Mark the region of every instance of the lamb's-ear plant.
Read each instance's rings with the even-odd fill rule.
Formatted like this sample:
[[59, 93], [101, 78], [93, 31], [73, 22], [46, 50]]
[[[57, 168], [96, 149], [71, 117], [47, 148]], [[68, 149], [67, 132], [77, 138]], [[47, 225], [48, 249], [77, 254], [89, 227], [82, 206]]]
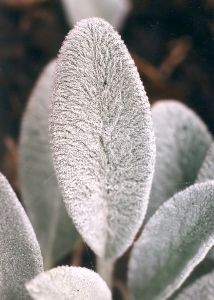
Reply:
[[44, 261], [45, 268], [47, 269], [53, 266], [68, 253], [70, 252], [72, 246], [77, 239], [77, 233], [71, 221], [66, 212], [61, 199], [61, 194], [59, 190], [52, 162], [49, 143], [48, 132], [48, 115], [51, 91], [53, 80], [53, 76], [56, 63], [54, 59], [45, 69], [36, 84], [29, 100], [22, 124], [20, 142], [20, 161], [19, 166], [22, 198], [35, 231], [40, 245]]
[[55, 169], [68, 213], [85, 241], [99, 257], [108, 260], [108, 264], [123, 254], [132, 243], [141, 225], [146, 212], [153, 173], [155, 157], [155, 144], [149, 103], [135, 65], [120, 37], [108, 23], [98, 18], [93, 18], [79, 22], [66, 38], [58, 57], [52, 103], [52, 112], [50, 116], [50, 133]]
[[131, 255], [129, 264], [128, 283], [129, 287], [134, 299], [156, 300], [163, 299], [167, 299], [175, 290], [179, 288], [195, 267], [198, 264], [202, 261], [210, 249], [214, 244], [214, 181], [209, 181], [205, 183], [196, 184], [177, 194], [162, 205], [150, 219], [146, 225], [141, 236], [134, 245]]
[[110, 300], [112, 299], [110, 291], [106, 284], [100, 276], [95, 272], [85, 268], [62, 266], [40, 274], [35, 278], [25, 285], [29, 293], [34, 300], [66, 300], [70, 299], [77, 300]]
[[194, 183], [197, 177], [198, 172], [205, 157], [208, 149], [212, 141], [212, 137], [208, 131], [206, 126], [195, 113], [184, 105], [176, 101], [170, 100], [172, 101], [160, 101], [152, 107], [152, 114], [156, 141], [157, 153], [154, 176], [152, 186], [147, 215], [147, 219], [152, 216], [161, 204], [178, 192]]
[[179, 294], [174, 298], [172, 299], [175, 300], [213, 300], [214, 294], [214, 272], [213, 272], [203, 276], [187, 287]]
[[100, 17], [104, 19], [117, 29], [121, 28], [125, 18], [130, 10], [131, 2], [130, 0], [61, 0], [64, 8], [65, 13], [67, 17], [67, 20], [71, 27], [75, 24], [82, 19], [86, 18], [95, 17]]
[[21, 300], [30, 299], [30, 298], [25, 288], [25, 283], [30, 280], [43, 270], [43, 264], [40, 249], [35, 234], [22, 206], [19, 202], [15, 194], [4, 176], [0, 173], [0, 210], [1, 214], [0, 221], [0, 299], [3, 300], [16, 299]]
[[[150, 109], [146, 95], [138, 74], [125, 46], [118, 35], [109, 24], [97, 18], [81, 21], [66, 38], [57, 61], [53, 96], [51, 105], [50, 132], [55, 168], [67, 210], [84, 239], [100, 258], [98, 265], [103, 276], [110, 282], [112, 266], [115, 260], [126, 251], [133, 241], [144, 219], [147, 207], [154, 167], [155, 149]], [[158, 158], [156, 166], [161, 177], [163, 172], [163, 181], [158, 181], [162, 185], [164, 196], [157, 206], [161, 205], [145, 225], [143, 232], [135, 243], [131, 252], [128, 276], [128, 285], [133, 299], [163, 300], [178, 293], [178, 289], [193, 270], [204, 258], [214, 243], [214, 180], [193, 185], [165, 201], [170, 195], [194, 182], [211, 141], [211, 137], [203, 124], [192, 112], [175, 102], [168, 102], [155, 106], [154, 112], [158, 106], [157, 121], [153, 112], [156, 130], [158, 149], [161, 154]], [[23, 288], [24, 283], [42, 270], [41, 257], [34, 233], [32, 229], [14, 237], [13, 227], [5, 226], [8, 222], [19, 228], [15, 214], [20, 211], [21, 204], [13, 205], [14, 213], [8, 217], [8, 209], [6, 203], [6, 218], [0, 219], [0, 229], [9, 236], [6, 242], [0, 234], [0, 257], [6, 258], [0, 271], [0, 286], [6, 280], [8, 297], [1, 297], [6, 300], [16, 291], [23, 292], [23, 297], [17, 299], [29, 299]], [[39, 275], [25, 285], [31, 295], [35, 300], [96, 299], [111, 299], [111, 294], [105, 283], [97, 274], [85, 269], [70, 267], [60, 267]], [[13, 276], [11, 282], [5, 266], [14, 260], [18, 272], [20, 267], [19, 253], [10, 252], [12, 243], [19, 245], [18, 250], [25, 246], [28, 254], [29, 239], [33, 243], [29, 257], [33, 260], [23, 268], [28, 268], [15, 283]], [[166, 164], [170, 164], [170, 174], [178, 180], [176, 184], [172, 181], [173, 189], [168, 193], [167, 178], [171, 180], [166, 170]], [[213, 160], [209, 153], [200, 170], [207, 169], [205, 173], [210, 174], [206, 162]], [[45, 143], [47, 157], [50, 163], [49, 149]], [[25, 217], [25, 223], [29, 222], [22, 208], [22, 213]], [[184, 288], [179, 297], [188, 292]], [[180, 113], [180, 124], [176, 116]], [[211, 285], [208, 284], [205, 297]], [[52, 179], [53, 170], [49, 165]], [[21, 282], [19, 290], [16, 285]], [[43, 116], [47, 116], [47, 108]]]

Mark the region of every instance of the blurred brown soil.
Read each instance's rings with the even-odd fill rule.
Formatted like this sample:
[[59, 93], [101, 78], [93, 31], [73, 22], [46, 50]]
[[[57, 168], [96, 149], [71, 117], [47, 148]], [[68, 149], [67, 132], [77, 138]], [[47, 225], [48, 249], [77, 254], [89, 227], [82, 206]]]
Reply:
[[43, 0], [1, 0], [0, 3], [0, 169], [9, 179], [14, 188], [18, 193], [18, 183], [16, 174], [17, 160], [17, 144], [19, 135], [20, 123], [25, 106], [34, 83], [45, 64], [52, 58], [56, 56], [66, 33], [69, 29], [65, 20], [59, 0], [53, 0], [49, 1]]

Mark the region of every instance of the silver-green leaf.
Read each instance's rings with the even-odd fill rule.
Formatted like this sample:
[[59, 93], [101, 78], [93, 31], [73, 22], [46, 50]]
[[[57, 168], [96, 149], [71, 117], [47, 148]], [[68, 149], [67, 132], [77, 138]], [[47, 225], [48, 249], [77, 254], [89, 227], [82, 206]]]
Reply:
[[5, 177], [0, 173], [0, 211], [1, 215], [0, 220], [0, 299], [3, 300], [15, 299], [20, 300], [30, 299], [25, 288], [25, 283], [30, 280], [43, 270], [43, 266], [40, 248], [37, 242], [35, 234], [27, 216], [23, 208], [19, 202], [14, 192]]
[[[205, 158], [203, 163], [199, 171], [197, 178], [197, 182], [205, 182], [209, 180], [214, 180], [214, 142], [213, 142], [210, 147]], [[214, 248], [212, 248], [209, 252], [207, 257], [214, 260]]]
[[214, 296], [214, 272], [208, 274], [203, 276], [190, 285], [188, 286], [183, 290], [181, 292], [177, 297], [171, 299], [176, 300], [213, 300]]
[[63, 192], [63, 198], [68, 212], [83, 238], [98, 256], [114, 259], [123, 254], [132, 243], [136, 234], [142, 223], [146, 211], [153, 173], [155, 156], [155, 144], [149, 103], [138, 73], [126, 47], [120, 37], [108, 23], [97, 18], [80, 21], [68, 35], [61, 49], [57, 63], [56, 77], [52, 102], [52, 113], [50, 117], [50, 133], [55, 167], [60, 186]]
[[174, 196], [174, 197], [164, 203], [150, 219], [146, 225], [141, 236], [135, 244], [132, 251], [129, 265], [128, 282], [129, 287], [135, 299], [154, 300], [165, 299], [171, 295], [175, 290], [179, 288], [195, 267], [203, 260], [207, 253], [214, 243], [214, 181], [210, 181], [206, 183], [195, 184]]
[[22, 198], [35, 231], [39, 242], [44, 260], [44, 264], [46, 269], [50, 268], [60, 260], [65, 255], [70, 252], [72, 245], [77, 241], [77, 233], [71, 221], [66, 212], [58, 186], [53, 166], [49, 143], [48, 126], [48, 115], [51, 91], [56, 62], [54, 59], [44, 70], [39, 78], [30, 98], [23, 120], [21, 129], [20, 148], [20, 159], [19, 168], [21, 187]]
[[206, 155], [208, 149], [212, 141], [212, 138], [205, 125], [199, 117], [191, 110], [177, 101], [169, 100], [167, 101], [161, 101], [154, 105], [152, 109], [152, 114], [156, 141], [157, 153], [155, 168], [155, 172], [153, 180], [150, 198], [147, 214], [147, 220], [155, 212], [162, 203], [171, 197], [176, 193], [189, 186], [195, 182], [199, 169]]
[[110, 300], [112, 299], [110, 291], [106, 284], [98, 274], [90, 270], [85, 268], [75, 267], [62, 266], [40, 274], [35, 278], [25, 285], [29, 293], [34, 300], [88, 300]]

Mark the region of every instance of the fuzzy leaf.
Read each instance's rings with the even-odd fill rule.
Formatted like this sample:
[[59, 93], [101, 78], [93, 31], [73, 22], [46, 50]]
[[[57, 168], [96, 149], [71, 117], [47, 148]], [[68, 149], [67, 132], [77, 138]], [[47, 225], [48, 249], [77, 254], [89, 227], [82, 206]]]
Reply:
[[82, 19], [86, 18], [95, 17], [99, 17], [103, 18], [114, 26], [115, 28], [120, 29], [126, 16], [130, 10], [131, 3], [130, 0], [101, 0], [103, 1], [97, 0], [62, 0], [63, 5], [65, 13], [67, 17], [68, 22], [71, 26]]
[[173, 100], [171, 101], [161, 101], [153, 106], [152, 111], [157, 151], [155, 170], [149, 204], [147, 214], [147, 220], [155, 212], [162, 203], [178, 192], [189, 186], [195, 182], [199, 169], [205, 157], [212, 140], [212, 138], [205, 125], [194, 112], [182, 104]]
[[[208, 151], [204, 161], [199, 171], [198, 177], [197, 178], [197, 182], [205, 182], [209, 180], [214, 180], [214, 142], [213, 142], [210, 147]], [[207, 257], [214, 260], [214, 248], [212, 248], [209, 252]]]
[[173, 300], [185, 289], [190, 285], [203, 276], [213, 271], [214, 269], [214, 261], [210, 259], [207, 259], [207, 257], [201, 261], [195, 268], [184, 282], [169, 298], [166, 299], [169, 300]]
[[175, 300], [213, 300], [214, 294], [214, 272], [212, 272], [202, 277], [197, 280], [192, 284], [185, 288], [177, 297], [173, 298]]
[[135, 236], [141, 225], [146, 211], [153, 173], [155, 151], [155, 147], [149, 103], [135, 66], [125, 46], [120, 37], [109, 24], [100, 19], [95, 18], [81, 21], [68, 35], [60, 52], [57, 64], [56, 79], [50, 121], [50, 132], [54, 157], [54, 163], [59, 182], [63, 192], [65, 205], [77, 228], [85, 240], [98, 256], [113, 259], [123, 254], [133, 241]]
[[24, 117], [21, 130], [20, 149], [20, 162], [19, 166], [21, 185], [21, 190], [24, 203], [40, 244], [42, 253], [44, 260], [45, 268], [49, 268], [61, 259], [64, 255], [68, 253], [77, 239], [77, 234], [71, 221], [66, 212], [61, 198], [61, 194], [59, 190], [53, 166], [49, 143], [48, 128], [48, 116], [50, 92], [53, 82], [53, 78], [56, 62], [52, 61], [45, 69], [41, 75], [34, 89], [27, 107]]
[[70, 300], [68, 299], [75, 300], [111, 300], [111, 293], [105, 282], [101, 278], [98, 274], [90, 270], [85, 268], [75, 267], [62, 266], [40, 274], [35, 278], [25, 285], [31, 296], [34, 300]]
[[0, 210], [1, 214], [0, 221], [0, 300], [17, 299], [28, 299], [30, 298], [26, 292], [24, 284], [30, 280], [43, 270], [42, 259], [40, 249], [36, 239], [36, 236], [23, 208], [19, 202], [14, 192], [4, 176], [0, 173]]
[[208, 180], [214, 180], [214, 142], [213, 142], [210, 147], [208, 151], [204, 161], [199, 171], [197, 179], [197, 182], [204, 182]]
[[172, 198], [164, 203], [151, 218], [146, 225], [142, 234], [138, 240], [134, 245], [131, 255], [129, 266], [129, 287], [135, 299], [154, 300], [165, 299], [171, 295], [184, 281], [198, 264], [203, 260], [207, 253], [214, 243], [214, 181], [210, 181], [206, 183], [196, 184], [177, 194]]

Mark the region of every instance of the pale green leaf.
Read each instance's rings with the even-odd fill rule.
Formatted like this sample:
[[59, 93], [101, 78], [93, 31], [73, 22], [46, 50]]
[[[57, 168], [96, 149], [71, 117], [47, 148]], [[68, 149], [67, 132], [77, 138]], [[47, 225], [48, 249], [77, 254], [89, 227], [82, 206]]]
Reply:
[[111, 293], [105, 282], [101, 278], [98, 274], [90, 270], [85, 268], [75, 267], [62, 266], [40, 274], [35, 278], [25, 285], [31, 296], [34, 300], [98, 300], [111, 300]]
[[68, 35], [62, 47], [58, 58], [56, 76], [50, 121], [50, 131], [55, 167], [60, 186], [63, 192], [63, 198], [68, 212], [83, 238], [98, 256], [114, 259], [123, 254], [132, 243], [142, 223], [146, 211], [153, 173], [155, 154], [155, 147], [151, 116], [149, 103], [138, 73], [126, 47], [120, 37], [108, 23], [97, 18], [80, 21]]
[[39, 246], [37, 242], [35, 234], [27, 216], [23, 208], [19, 202], [14, 192], [4, 176], [0, 173], [0, 211], [1, 215], [0, 220], [0, 300], [8, 300], [12, 299], [23, 300], [30, 298], [25, 289], [25, 283], [30, 280], [43, 270], [43, 266], [41, 254]]
[[203, 276], [187, 287], [184, 290], [183, 289], [179, 295], [172, 299], [177, 300], [213, 300], [214, 298], [214, 272], [208, 274]]
[[135, 299], [154, 300], [165, 299], [171, 295], [175, 290], [179, 288], [195, 267], [203, 260], [207, 253], [214, 243], [214, 181], [210, 181], [205, 183], [196, 184], [177, 194], [172, 198], [164, 203], [150, 219], [146, 225], [141, 236], [135, 244], [132, 251], [129, 265], [128, 284]]
[[199, 117], [191, 110], [178, 101], [169, 100], [167, 101], [161, 101], [154, 105], [152, 109], [152, 113], [156, 142], [157, 152], [155, 170], [149, 204], [147, 214], [147, 219], [153, 214], [162, 203], [171, 197], [176, 193], [189, 186], [195, 182], [199, 169], [206, 155], [208, 149], [212, 141], [212, 138], [205, 125]]
[[53, 83], [53, 76], [56, 62], [52, 61], [45, 69], [38, 80], [30, 98], [23, 120], [21, 129], [20, 148], [20, 161], [19, 166], [22, 197], [39, 242], [44, 260], [45, 268], [48, 268], [54, 265], [68, 253], [77, 239], [77, 234], [72, 223], [65, 210], [58, 187], [51, 156], [50, 151], [48, 131], [48, 120], [49, 100], [51, 92], [51, 88]]

